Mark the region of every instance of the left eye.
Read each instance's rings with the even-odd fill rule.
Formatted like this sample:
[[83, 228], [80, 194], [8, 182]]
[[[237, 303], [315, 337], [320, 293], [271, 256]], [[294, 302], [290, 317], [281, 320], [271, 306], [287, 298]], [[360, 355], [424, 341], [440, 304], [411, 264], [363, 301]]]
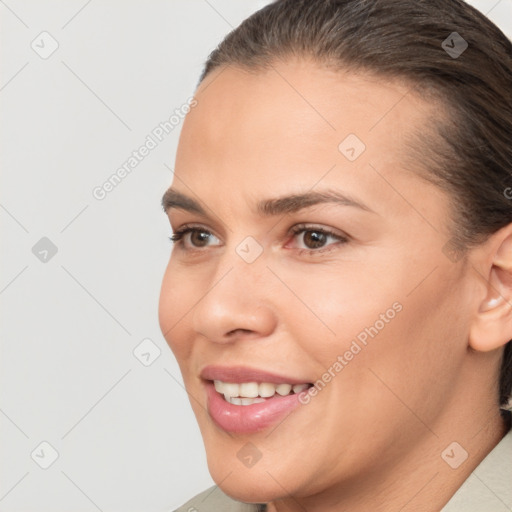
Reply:
[[328, 244], [329, 239], [335, 242], [346, 242], [347, 238], [322, 228], [306, 227], [297, 227], [292, 231], [298, 240], [302, 240], [302, 246], [299, 242], [299, 249], [312, 250], [321, 249], [333, 243]]

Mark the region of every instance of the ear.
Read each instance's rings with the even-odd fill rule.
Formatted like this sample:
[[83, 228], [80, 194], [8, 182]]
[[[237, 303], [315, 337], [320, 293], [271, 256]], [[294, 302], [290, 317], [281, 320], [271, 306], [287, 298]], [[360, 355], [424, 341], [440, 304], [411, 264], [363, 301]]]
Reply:
[[470, 329], [469, 338], [469, 346], [475, 350], [485, 352], [493, 350], [505, 345], [508, 341], [512, 340], [512, 224], [509, 224], [495, 233], [484, 243], [482, 252], [484, 264], [481, 268], [485, 279], [485, 298], [480, 302], [479, 307]]

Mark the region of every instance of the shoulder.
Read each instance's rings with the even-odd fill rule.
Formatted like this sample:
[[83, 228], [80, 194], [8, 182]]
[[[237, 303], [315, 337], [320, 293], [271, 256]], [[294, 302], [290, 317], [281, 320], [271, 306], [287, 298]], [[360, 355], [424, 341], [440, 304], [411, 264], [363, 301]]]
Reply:
[[173, 512], [258, 512], [259, 508], [257, 504], [247, 504], [234, 500], [222, 492], [218, 486], [214, 486], [197, 495], [177, 509]]
[[512, 504], [512, 490], [510, 484], [512, 480], [512, 428], [478, 466], [458, 490], [441, 512], [457, 512], [463, 510], [467, 512], [487, 512], [491, 510], [505, 510], [505, 504]]

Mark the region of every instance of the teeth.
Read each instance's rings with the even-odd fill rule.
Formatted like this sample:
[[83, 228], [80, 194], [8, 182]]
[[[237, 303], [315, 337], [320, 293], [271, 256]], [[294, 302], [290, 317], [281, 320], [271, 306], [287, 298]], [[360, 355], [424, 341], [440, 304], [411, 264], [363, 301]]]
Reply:
[[262, 398], [259, 397], [255, 398], [241, 398], [241, 405], [250, 405], [254, 403], [260, 403], [266, 401]]
[[292, 387], [294, 393], [297, 394], [306, 389], [308, 389], [308, 384], [297, 384], [299, 385], [294, 385], [293, 388]]
[[224, 394], [225, 398], [232, 397], [237, 397], [240, 395], [239, 390], [239, 384], [233, 383], [224, 383], [220, 381], [214, 381], [215, 388], [218, 392]]
[[262, 398], [248, 398], [228, 397], [227, 401], [234, 405], [240, 405], [245, 406], [250, 405], [256, 403], [260, 403], [266, 401]]
[[239, 396], [250, 398], [254, 398], [258, 396], [259, 391], [259, 387], [257, 383], [255, 382], [250, 382], [248, 383], [243, 383], [239, 384]]
[[[268, 398], [272, 397], [276, 394], [283, 396], [289, 395], [291, 393], [299, 393], [309, 387], [308, 383], [294, 385], [288, 384], [259, 383], [255, 382], [239, 383], [232, 383], [215, 380], [214, 385], [215, 389], [218, 393], [223, 394], [226, 400], [237, 405], [247, 405], [264, 401], [263, 398]], [[246, 403], [243, 403], [244, 399]]]
[[268, 383], [260, 383], [259, 386], [259, 396], [264, 397], [271, 397], [275, 394], [276, 388], [274, 384]]
[[292, 389], [292, 386], [289, 384], [280, 384], [276, 386], [276, 392], [281, 395], [284, 396], [289, 394]]

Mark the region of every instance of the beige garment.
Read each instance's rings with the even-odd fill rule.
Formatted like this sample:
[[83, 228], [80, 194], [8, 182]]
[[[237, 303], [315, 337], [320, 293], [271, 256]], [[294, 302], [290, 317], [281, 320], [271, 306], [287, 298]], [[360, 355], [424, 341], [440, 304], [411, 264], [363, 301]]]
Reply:
[[[512, 510], [512, 428], [470, 475], [440, 512], [506, 512]], [[264, 507], [253, 504], [245, 504], [234, 500], [223, 493], [217, 486], [213, 486], [195, 497], [173, 512], [254, 512], [265, 511]]]

